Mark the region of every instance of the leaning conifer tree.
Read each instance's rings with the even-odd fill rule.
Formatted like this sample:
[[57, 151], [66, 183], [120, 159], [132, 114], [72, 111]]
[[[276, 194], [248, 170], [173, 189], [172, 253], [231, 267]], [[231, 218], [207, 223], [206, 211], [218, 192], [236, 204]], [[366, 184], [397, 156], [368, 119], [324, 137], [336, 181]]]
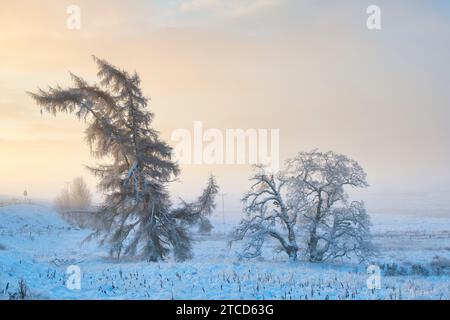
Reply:
[[193, 226], [198, 225], [198, 232], [201, 233], [206, 234], [210, 233], [213, 227], [209, 219], [216, 207], [216, 197], [219, 191], [219, 187], [215, 177], [212, 173], [208, 179], [207, 185], [200, 196], [193, 202], [187, 202], [181, 199], [181, 204], [172, 212], [175, 216], [179, 215], [183, 217], [183, 221], [186, 226]]
[[216, 181], [215, 176], [211, 174], [209, 178], [208, 177], [208, 182], [206, 187], [196, 202], [199, 229], [197, 230], [201, 233], [206, 234], [210, 233], [213, 227], [209, 219], [213, 212], [216, 207], [216, 197], [219, 191], [219, 187]]
[[88, 168], [99, 178], [98, 189], [106, 195], [98, 214], [104, 226], [90, 236], [100, 237], [102, 244], [109, 244], [111, 255], [119, 258], [123, 255], [135, 256], [152, 261], [157, 261], [166, 257], [172, 249], [176, 260], [185, 260], [191, 257], [191, 242], [184, 221], [192, 221], [191, 211], [179, 209], [172, 210], [166, 186], [179, 172], [178, 166], [171, 158], [172, 151], [171, 147], [159, 139], [159, 133], [150, 127], [154, 114], [147, 110], [148, 100], [143, 94], [140, 87], [140, 79], [137, 73], [131, 74], [115, 67], [106, 61], [93, 57], [99, 69], [97, 75], [100, 80], [98, 84], [91, 85], [81, 78], [71, 74], [74, 85], [66, 90], [58, 86], [30, 94], [44, 110], [54, 115], [59, 112], [71, 113], [87, 123], [86, 138], [95, 157], [112, 159], [111, 163]]

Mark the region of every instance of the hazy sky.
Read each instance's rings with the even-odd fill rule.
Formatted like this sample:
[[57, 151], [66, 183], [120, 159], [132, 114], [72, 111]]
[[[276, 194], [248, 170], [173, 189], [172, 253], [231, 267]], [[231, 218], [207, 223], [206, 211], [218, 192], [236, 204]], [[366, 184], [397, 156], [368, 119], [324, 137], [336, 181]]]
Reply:
[[[154, 125], [169, 144], [172, 131], [179, 128], [192, 129], [194, 120], [201, 120], [206, 128], [276, 128], [280, 129], [281, 160], [300, 152], [316, 148], [344, 153], [359, 161], [367, 172], [370, 185], [367, 194], [419, 195], [423, 192], [439, 194], [446, 200], [450, 191], [450, 128], [448, 124], [450, 113], [450, 6], [447, 1], [398, 1], [244, 0], [98, 1], [2, 0], [0, 18], [0, 194], [20, 195], [26, 187], [31, 197], [52, 198], [73, 176], [82, 175], [94, 186], [96, 181], [83, 169], [83, 164], [94, 163], [84, 142], [83, 125], [70, 116], [41, 116], [39, 109], [24, 92], [49, 85], [69, 85], [69, 70], [93, 82], [96, 69], [89, 55], [94, 54], [128, 70], [140, 72], [144, 91], [152, 100], [150, 106], [156, 115]], [[245, 189], [250, 171], [248, 166], [209, 166], [187, 165], [182, 167], [180, 182], [173, 186], [174, 193], [187, 197], [199, 193], [210, 171], [217, 175], [223, 191], [228, 194], [229, 208], [238, 209], [237, 199]], [[372, 32], [366, 28], [366, 7], [372, 3], [381, 7], [382, 30]], [[66, 7], [72, 4], [81, 6], [81, 30], [66, 29]]]

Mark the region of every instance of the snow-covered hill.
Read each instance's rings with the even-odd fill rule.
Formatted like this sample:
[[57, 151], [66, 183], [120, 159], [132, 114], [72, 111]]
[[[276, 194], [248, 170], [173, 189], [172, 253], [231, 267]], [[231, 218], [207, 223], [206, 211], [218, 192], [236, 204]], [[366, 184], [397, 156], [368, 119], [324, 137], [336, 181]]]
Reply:
[[48, 293], [60, 288], [62, 283], [54, 283], [53, 274], [59, 270], [58, 265], [60, 261], [73, 262], [79, 261], [89, 254], [86, 248], [78, 245], [89, 232], [76, 229], [66, 223], [49, 207], [40, 205], [14, 205], [10, 206], [0, 207], [0, 243], [4, 249], [0, 251], [0, 282], [2, 286], [0, 290], [4, 290], [6, 286], [14, 288], [21, 278], [33, 289], [36, 297], [45, 298], [50, 297]]
[[[20, 280], [28, 287], [31, 298], [44, 299], [244, 299], [401, 299], [421, 298], [450, 299], [450, 278], [445, 272], [445, 266], [441, 270], [443, 274], [433, 273], [433, 258], [438, 255], [441, 262], [450, 261], [450, 218], [430, 219], [401, 217], [375, 216], [374, 221], [375, 241], [382, 251], [378, 261], [380, 265], [389, 263], [382, 278], [382, 288], [378, 290], [369, 290], [366, 283], [367, 277], [365, 266], [353, 264], [312, 264], [305, 262], [287, 263], [282, 255], [270, 254], [259, 260], [239, 262], [235, 254], [236, 247], [229, 248], [226, 237], [233, 225], [214, 221], [215, 229], [211, 236], [196, 236], [194, 260], [183, 263], [168, 262], [152, 263], [136, 261], [117, 261], [109, 258], [106, 251], [95, 244], [82, 242], [90, 232], [72, 227], [62, 220], [50, 207], [38, 205], [14, 205], [0, 208], [0, 297], [6, 299], [18, 291]], [[78, 265], [82, 273], [81, 290], [71, 290], [66, 287], [67, 269], [71, 265]]]

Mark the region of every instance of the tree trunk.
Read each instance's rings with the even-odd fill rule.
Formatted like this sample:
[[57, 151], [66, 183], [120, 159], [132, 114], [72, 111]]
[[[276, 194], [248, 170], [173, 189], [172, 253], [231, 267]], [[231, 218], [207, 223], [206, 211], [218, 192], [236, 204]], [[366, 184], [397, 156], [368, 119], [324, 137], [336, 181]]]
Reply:
[[287, 251], [289, 258], [290, 261], [297, 261], [297, 254], [298, 248], [296, 247], [291, 246]]
[[288, 234], [289, 246], [288, 251], [289, 259], [292, 261], [297, 261], [297, 257], [298, 247], [296, 241], [293, 225], [289, 224], [287, 225], [288, 229]]
[[317, 250], [318, 240], [316, 232], [316, 227], [314, 227], [310, 234], [310, 237], [308, 242], [309, 258], [310, 262], [315, 262], [319, 261], [317, 255]]
[[317, 249], [318, 243], [317, 231], [317, 227], [319, 223], [321, 215], [321, 209], [323, 200], [322, 198], [321, 191], [319, 191], [318, 196], [318, 203], [315, 216], [314, 219], [315, 219], [313, 228], [311, 231], [309, 241], [308, 240], [309, 258], [310, 262], [314, 262], [321, 261], [321, 258], [318, 257], [318, 253]]

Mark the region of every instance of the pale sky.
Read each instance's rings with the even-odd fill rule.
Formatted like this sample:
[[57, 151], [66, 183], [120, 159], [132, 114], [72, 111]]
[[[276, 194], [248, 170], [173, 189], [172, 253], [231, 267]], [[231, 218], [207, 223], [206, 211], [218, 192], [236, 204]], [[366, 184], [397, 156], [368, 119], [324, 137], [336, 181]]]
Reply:
[[[154, 125], [169, 144], [172, 131], [181, 128], [192, 129], [194, 121], [201, 120], [206, 128], [280, 129], [281, 160], [315, 148], [343, 153], [357, 160], [366, 170], [371, 187], [359, 196], [370, 200], [373, 195], [387, 194], [420, 198], [423, 193], [438, 194], [444, 207], [450, 191], [450, 128], [448, 124], [450, 113], [450, 6], [447, 1], [389, 1], [253, 0], [90, 1], [2, 0], [0, 18], [0, 194], [19, 195], [26, 189], [35, 198], [53, 198], [66, 182], [79, 175], [83, 175], [94, 189], [95, 181], [82, 166], [96, 162], [90, 155], [83, 138], [84, 125], [71, 116], [41, 116], [39, 109], [25, 92], [56, 84], [69, 85], [69, 70], [94, 82], [96, 69], [90, 57], [93, 53], [120, 67], [140, 74], [144, 91], [152, 100], [150, 106], [156, 116]], [[172, 186], [174, 194], [188, 198], [200, 192], [209, 173], [215, 173], [224, 193], [228, 194], [227, 207], [238, 210], [238, 197], [245, 191], [251, 170], [248, 166], [212, 165], [184, 165], [179, 183]], [[366, 28], [366, 9], [371, 3], [381, 7], [382, 30], [371, 31]], [[66, 29], [67, 8], [71, 3], [81, 7], [81, 30]]]

